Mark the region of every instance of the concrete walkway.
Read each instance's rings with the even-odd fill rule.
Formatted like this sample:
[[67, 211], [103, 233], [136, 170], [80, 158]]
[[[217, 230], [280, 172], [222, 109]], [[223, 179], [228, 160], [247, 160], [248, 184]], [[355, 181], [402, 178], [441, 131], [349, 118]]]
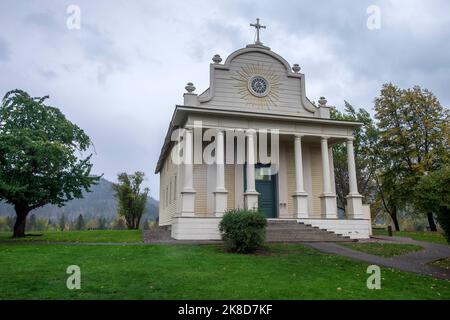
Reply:
[[327, 243], [323, 242], [315, 243], [304, 243], [308, 246], [323, 252], [347, 257], [372, 264], [398, 269], [404, 271], [422, 274], [434, 277], [440, 279], [450, 280], [450, 270], [429, 265], [427, 263], [440, 259], [450, 257], [450, 246], [442, 244], [438, 244], [414, 240], [409, 238], [399, 237], [390, 237], [378, 236], [375, 238], [387, 243], [395, 243], [412, 244], [420, 246], [424, 248], [424, 250], [413, 252], [398, 256], [387, 258], [358, 251], [333, 243]]

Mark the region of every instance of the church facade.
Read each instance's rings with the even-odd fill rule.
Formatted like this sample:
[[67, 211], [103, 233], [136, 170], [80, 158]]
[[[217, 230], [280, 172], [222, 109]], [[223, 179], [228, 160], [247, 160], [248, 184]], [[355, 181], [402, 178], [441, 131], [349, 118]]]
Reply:
[[[219, 55], [215, 55], [210, 66], [210, 86], [198, 96], [192, 83], [187, 83], [183, 105], [176, 105], [155, 171], [160, 174], [160, 197], [159, 226], [170, 226], [173, 239], [206, 240], [220, 239], [218, 225], [223, 215], [227, 210], [240, 208], [257, 209], [264, 213], [268, 219], [285, 219], [294, 220], [356, 239], [368, 238], [371, 232], [370, 208], [362, 203], [362, 196], [358, 193], [353, 145], [353, 133], [362, 123], [330, 119], [330, 109], [325, 98], [321, 97], [316, 105], [305, 96], [305, 75], [301, 73], [299, 65], [292, 65], [259, 41], [259, 30], [262, 26], [257, 22], [257, 41], [232, 53], [223, 61]], [[344, 216], [338, 214], [335, 187], [332, 148], [334, 144], [346, 144], [348, 157], [349, 191]]]

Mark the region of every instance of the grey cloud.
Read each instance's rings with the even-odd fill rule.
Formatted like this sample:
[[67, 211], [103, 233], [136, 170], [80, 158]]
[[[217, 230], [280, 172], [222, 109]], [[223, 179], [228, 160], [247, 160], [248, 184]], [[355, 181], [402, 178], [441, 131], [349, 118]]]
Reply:
[[[448, 42], [450, 25], [450, 20], [441, 19], [437, 21], [436, 12], [450, 10], [450, 5], [443, 1], [430, 2], [422, 8], [415, 9], [416, 4], [412, 1], [398, 2], [403, 5], [394, 8], [389, 1], [342, 1], [335, 5], [325, 2], [310, 4], [308, 1], [296, 1], [281, 2], [280, 6], [274, 7], [266, 21], [271, 19], [279, 24], [292, 35], [296, 35], [299, 39], [312, 36], [318, 39], [326, 39], [329, 47], [323, 49], [333, 56], [333, 61], [328, 62], [324, 61], [323, 66], [315, 66], [315, 70], [326, 74], [332, 63], [341, 65], [358, 81], [371, 86], [375, 82], [380, 84], [388, 80], [399, 84], [408, 86], [412, 84], [427, 85], [432, 85], [443, 101], [450, 101], [450, 92], [443, 89], [442, 74], [444, 69], [448, 71], [450, 64], [450, 42]], [[379, 5], [381, 9], [381, 30], [367, 30], [366, 21], [368, 16], [366, 12], [367, 7], [373, 4]], [[405, 10], [409, 14], [402, 24], [398, 22], [402, 15], [406, 15]], [[371, 107], [373, 97], [367, 97], [366, 107]], [[276, 39], [277, 34], [271, 34], [269, 30], [265, 36]], [[428, 32], [422, 32], [434, 24], [438, 26]], [[432, 74], [441, 74], [440, 78]], [[426, 81], [431, 76], [434, 80]]]
[[226, 24], [226, 21], [218, 21], [214, 19], [209, 19], [203, 23], [205, 23], [204, 31], [199, 35], [190, 39], [186, 43], [189, 49], [187, 52], [194, 62], [198, 62], [211, 59], [213, 55], [211, 51], [211, 47], [215, 47], [219, 42], [221, 46], [236, 48], [242, 45], [242, 36], [241, 29], [232, 25]]
[[32, 25], [36, 27], [39, 27], [47, 29], [54, 29], [57, 25], [56, 19], [55, 18], [55, 14], [50, 11], [42, 11], [40, 12], [34, 12], [26, 15], [24, 18], [25, 23]]
[[38, 71], [40, 75], [47, 79], [48, 80], [52, 80], [56, 78], [57, 77], [57, 73], [55, 71], [48, 69], [39, 69]]
[[102, 65], [97, 68], [97, 79], [98, 83], [103, 84], [107, 80], [108, 76], [112, 74], [114, 72], [114, 68], [109, 64], [104, 64], [106, 65]]
[[126, 66], [126, 59], [120, 52], [115, 43], [110, 37], [105, 34], [100, 32], [98, 28], [90, 24], [84, 23], [83, 26], [84, 36], [80, 44], [83, 49], [85, 57], [89, 60], [98, 64], [97, 73], [97, 79], [99, 83], [104, 83], [108, 76], [112, 74], [113, 72], [123, 70]]
[[197, 42], [189, 45], [189, 50], [187, 51], [188, 55], [192, 58], [192, 60], [196, 62], [201, 62], [204, 58], [206, 48], [207, 49], [201, 42]]
[[[450, 1], [412, 1], [363, 0], [315, 1], [300, 0], [245, 2], [236, 0], [216, 1], [196, 1], [195, 5], [178, 1], [122, 2], [77, 0], [82, 10], [81, 30], [68, 31], [65, 23], [67, 2], [48, 0], [29, 2], [3, 0], [0, 4], [0, 19], [3, 23], [0, 38], [0, 61], [4, 77], [0, 77], [0, 96], [13, 87], [25, 88], [33, 95], [51, 94], [52, 102], [89, 133], [99, 152], [94, 158], [94, 170], [113, 180], [119, 171], [143, 170], [147, 172], [153, 197], [158, 195], [158, 180], [151, 175], [175, 104], [181, 102], [184, 84], [192, 80], [200, 92], [208, 86], [209, 66], [213, 54], [218, 53], [225, 59], [231, 52], [248, 44], [254, 36], [254, 30], [247, 25], [258, 16], [267, 27], [262, 34], [263, 42], [292, 63], [299, 63], [306, 76], [306, 88], [309, 99], [317, 101], [319, 95], [325, 95], [330, 103], [342, 107], [344, 98], [358, 107], [371, 108], [383, 82], [390, 81], [404, 87], [417, 84], [431, 89], [444, 105], [450, 105], [450, 55], [450, 18], [446, 14], [450, 9]], [[366, 7], [376, 3], [382, 8], [382, 29], [371, 31], [366, 28]]]
[[8, 45], [4, 39], [0, 37], [0, 61], [5, 61], [9, 60], [9, 59], [11, 55], [11, 51]]
[[209, 42], [224, 41], [228, 42], [230, 44], [235, 47], [240, 47], [243, 36], [241, 32], [241, 29], [233, 25], [225, 24], [216, 20], [210, 20], [205, 23], [205, 27], [211, 35]]

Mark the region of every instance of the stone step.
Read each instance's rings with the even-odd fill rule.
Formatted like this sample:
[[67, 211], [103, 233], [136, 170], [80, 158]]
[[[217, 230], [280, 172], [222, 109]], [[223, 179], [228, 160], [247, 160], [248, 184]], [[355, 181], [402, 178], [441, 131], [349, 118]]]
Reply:
[[297, 222], [296, 220], [272, 220], [268, 222], [266, 230], [266, 241], [271, 242], [296, 242], [321, 241], [332, 242], [355, 241], [346, 236], [336, 234], [333, 232], [322, 229], [306, 224]]
[[274, 230], [266, 230], [266, 234], [269, 235], [294, 235], [298, 234], [313, 235], [321, 235], [325, 236], [327, 235], [336, 236], [340, 236], [336, 234], [331, 232], [318, 230], [286, 230], [282, 232], [281, 232]]
[[266, 241], [272, 242], [273, 241], [324, 241], [352, 241], [352, 239], [345, 237], [340, 237], [336, 235], [334, 236], [329, 236], [319, 235], [315, 234], [317, 235], [307, 235], [285, 236], [268, 236], [266, 237]]
[[307, 229], [320, 230], [319, 228], [306, 225], [302, 224], [292, 225], [285, 225], [279, 224], [281, 225], [270, 225], [265, 228], [268, 229], [278, 230], [295, 229]]
[[316, 242], [353, 242], [356, 240], [340, 238], [332, 239], [325, 239], [319, 238], [321, 239], [313, 238], [303, 238], [301, 239], [266, 239], [267, 242], [274, 243], [279, 243], [277, 242], [283, 243], [287, 243]]
[[266, 230], [266, 234], [276, 235], [278, 234], [282, 234], [287, 235], [287, 234], [291, 235], [300, 234], [321, 234], [323, 235], [328, 234], [335, 235], [334, 233], [328, 232], [326, 231], [322, 232], [318, 230], [285, 230], [282, 232], [281, 232], [278, 230]]
[[346, 240], [350, 240], [342, 237], [326, 237], [319, 235], [299, 235], [297, 236], [288, 236], [282, 237], [270, 236], [266, 237], [267, 241], [275, 241], [302, 240], [315, 240], [320, 241], [318, 240], [327, 241], [337, 241], [342, 239]]
[[268, 232], [280, 233], [295, 232], [308, 232], [321, 231], [323, 230], [315, 229], [300, 228], [282, 229], [275, 229], [269, 228], [265, 230]]
[[298, 223], [297, 220], [293, 219], [289, 220], [284, 220], [281, 219], [277, 220], [268, 220], [267, 223], [270, 224], [282, 224], [287, 223], [294, 224]]
[[266, 238], [272, 238], [270, 239], [281, 238], [285, 239], [294, 238], [315, 238], [319, 239], [320, 238], [327, 239], [344, 238], [348, 238], [341, 236], [337, 235], [325, 234], [320, 234], [308, 233], [310, 234], [303, 233], [300, 233], [296, 234], [290, 234], [282, 235], [270, 234], [266, 234]]
[[283, 234], [271, 233], [266, 233], [266, 238], [291, 238], [310, 237], [315, 237], [319, 238], [320, 237], [329, 239], [339, 237], [343, 237], [335, 234], [330, 234], [324, 233], [326, 234], [321, 234], [309, 232], [303, 232], [301, 233], [287, 233]]

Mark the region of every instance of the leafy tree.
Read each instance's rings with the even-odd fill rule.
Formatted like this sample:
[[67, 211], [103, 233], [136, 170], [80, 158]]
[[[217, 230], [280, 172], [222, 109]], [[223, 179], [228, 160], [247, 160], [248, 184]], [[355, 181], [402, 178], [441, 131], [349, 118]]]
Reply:
[[422, 176], [418, 181], [415, 187], [414, 197], [413, 197], [416, 207], [420, 208], [425, 212], [429, 211], [435, 214], [439, 223], [444, 231], [447, 240], [450, 244], [450, 167], [445, 167], [441, 169]]
[[7, 216], [6, 220], [7, 226], [8, 224], [9, 230], [13, 231], [11, 230], [13, 230], [16, 218], [13, 216]]
[[64, 231], [66, 227], [66, 219], [64, 213], [63, 213], [60, 218], [58, 223], [60, 231]]
[[149, 230], [149, 224], [148, 219], [145, 219], [142, 224], [142, 229], [145, 230]]
[[123, 219], [122, 218], [118, 218], [115, 223], [114, 225], [114, 229], [118, 230], [122, 230], [126, 229], [126, 227]]
[[46, 223], [47, 221], [45, 219], [36, 217], [36, 221], [34, 230], [41, 231], [45, 230], [47, 225]]
[[99, 223], [98, 219], [92, 218], [93, 219], [89, 219], [86, 223], [86, 228], [89, 230], [98, 230], [99, 228]]
[[107, 223], [106, 218], [102, 216], [98, 220], [98, 228], [101, 230], [107, 229]]
[[9, 229], [7, 221], [7, 217], [0, 217], [0, 231], [9, 231]]
[[89, 148], [91, 144], [89, 137], [77, 126], [66, 119], [59, 109], [46, 105], [45, 101], [48, 96], [34, 98], [22, 90], [15, 90], [5, 93], [0, 109], [0, 198], [13, 205], [15, 209], [17, 218], [14, 228], [14, 237], [25, 237], [26, 218], [30, 211], [48, 204], [63, 206], [66, 201], [82, 197], [82, 190], [88, 191], [91, 185], [97, 183], [100, 177], [92, 176], [90, 172], [92, 167], [90, 161], [92, 154], [84, 158], [80, 158]]
[[398, 216], [399, 209], [401, 208], [401, 200], [400, 195], [401, 193], [398, 189], [400, 188], [400, 184], [397, 179], [395, 172], [388, 170], [384, 172], [378, 172], [375, 178], [376, 183], [377, 187], [377, 191], [375, 201], [375, 207], [379, 208], [383, 208], [385, 212], [389, 215], [394, 225], [395, 231], [400, 231], [400, 226]]
[[[390, 193], [395, 190], [398, 205], [406, 205], [409, 201], [416, 183], [425, 172], [430, 172], [439, 169], [449, 161], [449, 146], [448, 142], [449, 130], [449, 112], [442, 107], [432, 92], [417, 86], [411, 89], [401, 89], [391, 83], [383, 85], [380, 95], [375, 101], [375, 107], [377, 123], [380, 131], [378, 150], [383, 157], [381, 170], [384, 182], [388, 180], [393, 188]], [[436, 230], [432, 212], [426, 211], [427, 216], [431, 230]], [[387, 179], [392, 176], [396, 179]]]
[[36, 228], [37, 223], [36, 219], [36, 215], [35, 214], [31, 214], [29, 217], [29, 221], [27, 226], [27, 230], [35, 230]]
[[53, 224], [52, 220], [51, 219], [50, 217], [47, 222], [47, 230], [51, 229]]
[[75, 225], [75, 229], [78, 230], [84, 230], [86, 225], [85, 226], [85, 222], [82, 214], [80, 214], [77, 219]]
[[128, 229], [139, 229], [140, 220], [145, 210], [149, 189], [145, 187], [142, 192], [140, 187], [144, 179], [145, 174], [138, 171], [131, 175], [124, 173], [120, 173], [118, 176], [118, 183], [113, 185], [113, 187], [118, 204], [118, 211], [119, 215], [124, 217], [127, 225]]
[[[373, 202], [375, 195], [376, 187], [374, 179], [376, 168], [376, 162], [377, 156], [373, 150], [377, 142], [378, 132], [373, 120], [368, 112], [363, 109], [356, 110], [352, 105], [345, 101], [345, 109], [343, 113], [335, 109], [331, 109], [331, 117], [340, 120], [363, 122], [362, 127], [355, 130], [354, 139], [354, 145], [355, 161], [357, 177], [358, 190], [365, 198], [365, 202], [369, 203]], [[347, 150], [345, 143], [338, 144], [333, 147], [333, 157], [335, 170], [336, 192], [339, 206], [345, 209], [346, 203], [346, 197], [349, 192], [349, 180], [348, 173]]]

